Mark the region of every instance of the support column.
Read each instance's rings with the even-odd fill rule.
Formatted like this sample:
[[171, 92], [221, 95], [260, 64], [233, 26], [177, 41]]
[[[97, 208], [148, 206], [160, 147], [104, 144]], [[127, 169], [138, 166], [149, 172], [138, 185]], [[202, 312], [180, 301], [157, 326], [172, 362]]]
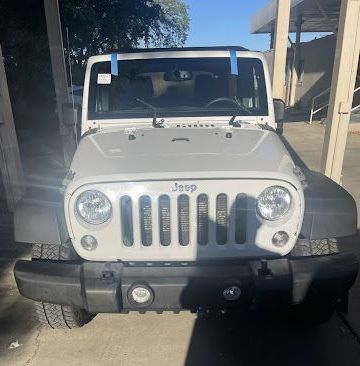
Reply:
[[322, 172], [332, 179], [340, 184], [350, 117], [352, 104], [358, 66], [360, 49], [360, 0], [343, 0], [341, 6], [334, 66], [332, 80], [330, 99], [327, 118], [325, 138], [324, 142], [321, 165]]
[[44, 5], [47, 27], [48, 36], [53, 76], [55, 89], [57, 109], [57, 113], [59, 120], [59, 128], [62, 141], [65, 165], [69, 167], [75, 148], [75, 143], [73, 135], [73, 128], [63, 125], [63, 104], [70, 102], [69, 96], [67, 76], [65, 63], [63, 42], [61, 28], [58, 0], [44, 0]]
[[285, 76], [286, 66], [287, 49], [288, 41], [289, 30], [290, 12], [290, 8], [291, 0], [277, 0], [276, 22], [275, 26], [274, 43], [274, 59], [272, 79], [273, 95], [274, 98], [284, 99]]
[[273, 26], [270, 34], [270, 48], [268, 49], [272, 50], [274, 47], [274, 37], [275, 29]]
[[292, 61], [291, 70], [290, 91], [289, 100], [289, 106], [294, 106], [295, 104], [296, 91], [297, 87], [298, 79], [298, 67], [299, 61], [301, 58], [301, 34], [303, 21], [302, 19], [302, 15], [299, 15], [297, 19], [296, 28], [297, 26], [296, 35], [296, 39], [295, 46], [293, 49]]
[[288, 106], [290, 105], [291, 85], [292, 81], [293, 61], [295, 54], [295, 44], [294, 44], [289, 35], [288, 39], [290, 44], [290, 57], [287, 57], [286, 67], [285, 96], [284, 100], [287, 107]]
[[2, 181], [4, 186], [7, 204], [10, 211], [13, 211], [17, 202], [21, 199], [24, 189], [23, 173], [15, 127], [11, 104], [8, 90], [8, 86], [6, 76], [1, 47], [0, 44], [0, 178]]

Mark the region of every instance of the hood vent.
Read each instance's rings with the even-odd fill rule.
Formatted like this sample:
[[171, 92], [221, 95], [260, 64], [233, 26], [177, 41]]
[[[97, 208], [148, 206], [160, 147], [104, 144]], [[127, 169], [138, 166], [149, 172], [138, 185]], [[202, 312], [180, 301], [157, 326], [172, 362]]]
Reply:
[[213, 124], [209, 123], [194, 123], [190, 124], [177, 124], [176, 127], [179, 128], [213, 128], [217, 127]]

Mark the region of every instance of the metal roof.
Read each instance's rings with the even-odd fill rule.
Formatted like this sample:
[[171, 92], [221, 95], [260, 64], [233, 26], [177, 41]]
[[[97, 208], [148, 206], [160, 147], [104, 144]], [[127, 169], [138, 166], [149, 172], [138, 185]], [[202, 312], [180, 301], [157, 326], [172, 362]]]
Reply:
[[[296, 24], [299, 15], [302, 15], [303, 19], [302, 32], [333, 32], [337, 29], [340, 11], [341, 0], [291, 0], [291, 7], [290, 23], [289, 32], [296, 32]], [[269, 4], [253, 16], [251, 26], [251, 33], [271, 33], [275, 25], [276, 9], [277, 0], [272, 0]]]

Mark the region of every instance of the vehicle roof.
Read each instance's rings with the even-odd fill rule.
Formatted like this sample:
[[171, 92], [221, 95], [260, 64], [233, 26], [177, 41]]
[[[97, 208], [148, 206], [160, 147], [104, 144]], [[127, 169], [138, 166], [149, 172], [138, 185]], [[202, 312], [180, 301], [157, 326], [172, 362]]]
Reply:
[[183, 51], [226, 51], [230, 50], [243, 51], [250, 51], [244, 47], [238, 46], [212, 46], [208, 47], [184, 47], [162, 48], [121, 48], [102, 53], [106, 55], [116, 53], [120, 54], [129, 53], [136, 53], [157, 52], [169, 52], [174, 51], [178, 52]]
[[164, 58], [185, 58], [189, 57], [193, 58], [200, 57], [229, 57], [230, 50], [235, 50], [239, 57], [241, 52], [241, 57], [250, 57], [264, 59], [263, 53], [256, 51], [249, 51], [242, 47], [238, 46], [222, 46], [220, 47], [195, 47], [173, 48], [167, 48], [125, 49], [120, 49], [110, 52], [90, 57], [88, 61], [88, 66], [90, 66], [94, 63], [98, 62], [111, 61], [111, 54], [116, 54], [118, 59], [128, 60], [139, 59]]

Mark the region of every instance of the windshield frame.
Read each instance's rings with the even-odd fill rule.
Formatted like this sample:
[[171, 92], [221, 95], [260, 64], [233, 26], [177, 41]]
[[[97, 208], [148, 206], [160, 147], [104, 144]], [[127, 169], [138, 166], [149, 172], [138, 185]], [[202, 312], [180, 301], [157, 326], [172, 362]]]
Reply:
[[[143, 122], [148, 121], [153, 118], [153, 111], [149, 109], [139, 110], [134, 113], [128, 113], [120, 115], [116, 114], [107, 114], [102, 117], [88, 114], [89, 91], [91, 70], [93, 65], [99, 62], [111, 61], [111, 54], [103, 55], [91, 57], [88, 62], [84, 86], [84, 100], [82, 112], [83, 124], [83, 131], [93, 127], [92, 126], [101, 123], [108, 125], [123, 122], [131, 123], [136, 121]], [[229, 50], [208, 50], [184, 51], [180, 50], [131, 53], [122, 53], [117, 55], [118, 60], [156, 59], [183, 58], [229, 58]], [[271, 92], [271, 82], [267, 67], [266, 60], [263, 54], [259, 52], [243, 51], [236, 51], [237, 58], [247, 58], [258, 59], [262, 64], [264, 73], [266, 97], [267, 97], [267, 114], [262, 115], [250, 116], [246, 113], [241, 113], [241, 110], [236, 113], [238, 117], [243, 117], [250, 121], [262, 121], [270, 125], [274, 125], [274, 114], [272, 97]], [[214, 109], [209, 108], [209, 113], [198, 112], [191, 110], [187, 113], [174, 114], [172, 110], [170, 113], [160, 113], [158, 116], [167, 120], [191, 119], [208, 120], [212, 118], [216, 120], [225, 120], [234, 113], [234, 108]]]

